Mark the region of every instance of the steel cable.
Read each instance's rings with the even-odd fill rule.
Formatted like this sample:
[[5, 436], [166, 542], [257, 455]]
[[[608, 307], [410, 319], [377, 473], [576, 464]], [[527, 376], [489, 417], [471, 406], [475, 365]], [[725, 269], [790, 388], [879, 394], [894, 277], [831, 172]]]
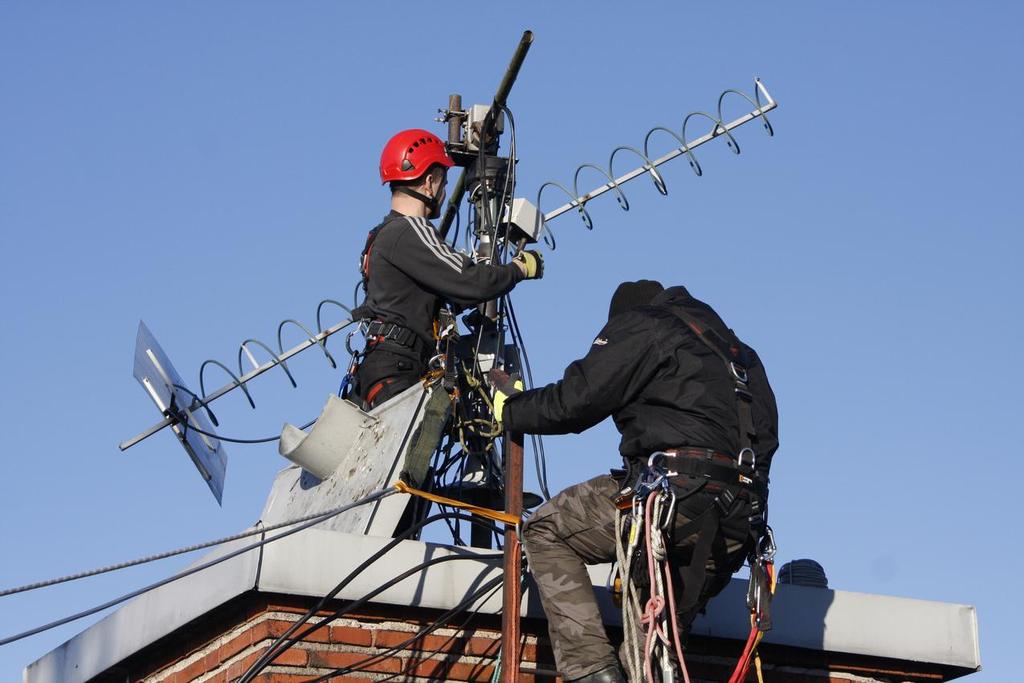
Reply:
[[[160, 587], [217, 565], [235, 557], [311, 527], [350, 509], [373, 502], [397, 493], [396, 489], [390, 487], [378, 491], [355, 502], [317, 516], [299, 526], [277, 535], [243, 547], [218, 558], [190, 568], [159, 581], [106, 602], [100, 605], [29, 630], [0, 640], [0, 646], [8, 644], [94, 614]], [[263, 529], [259, 533], [266, 533]]]
[[[303, 683], [321, 683], [339, 675], [354, 671], [360, 671], [359, 667], [365, 667], [384, 659], [401, 650], [426, 635], [446, 625], [448, 621], [462, 613], [487, 593], [492, 592], [502, 584], [504, 577], [496, 577], [485, 584], [473, 594], [464, 599], [441, 615], [438, 619], [424, 627], [404, 641], [379, 654], [354, 663], [347, 667], [338, 668], [331, 672], [309, 680]], [[437, 559], [465, 559], [467, 558], [439, 558]]]
[[[311, 619], [346, 586], [370, 566], [380, 559], [402, 542], [411, 537], [424, 527], [440, 519], [459, 518], [484, 527], [492, 528], [493, 524], [458, 513], [439, 513], [423, 520], [405, 530], [361, 563], [292, 625], [289, 629], [275, 640], [264, 654], [243, 674], [237, 683], [247, 683], [282, 653], [312, 633], [354, 608], [350, 605], [309, 626], [301, 633], [293, 637], [294, 633]], [[502, 557], [498, 555], [481, 554], [470, 556], [449, 556], [449, 559], [456, 557], [487, 559]], [[399, 581], [394, 580], [384, 585], [383, 590]], [[429, 566], [424, 563], [414, 568], [421, 570]], [[364, 601], [374, 596], [376, 592], [359, 600]], [[377, 593], [383, 588], [379, 587]]]
[[337, 515], [353, 506], [348, 505], [269, 526], [255, 528], [237, 534], [136, 559], [64, 576], [7, 589], [0, 590], [0, 597], [3, 597], [98, 575], [136, 566], [227, 543], [260, 534], [266, 533], [321, 517]]

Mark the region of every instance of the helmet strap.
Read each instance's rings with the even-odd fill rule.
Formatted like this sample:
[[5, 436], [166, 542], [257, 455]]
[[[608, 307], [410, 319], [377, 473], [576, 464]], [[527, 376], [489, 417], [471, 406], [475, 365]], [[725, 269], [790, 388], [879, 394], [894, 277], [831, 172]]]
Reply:
[[428, 211], [428, 216], [432, 217], [438, 213], [439, 206], [436, 196], [432, 197], [429, 196], [407, 187], [402, 186], [395, 189], [399, 192], [415, 198], [424, 203]]

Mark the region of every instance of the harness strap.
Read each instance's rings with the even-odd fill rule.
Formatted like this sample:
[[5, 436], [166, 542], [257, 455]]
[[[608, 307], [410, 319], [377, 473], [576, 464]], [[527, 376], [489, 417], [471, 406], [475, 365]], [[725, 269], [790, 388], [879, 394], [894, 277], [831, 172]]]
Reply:
[[757, 438], [752, 416], [751, 405], [753, 398], [748, 388], [747, 363], [746, 355], [743, 348], [726, 340], [722, 335], [687, 312], [672, 306], [669, 310], [686, 324], [708, 348], [722, 359], [733, 383], [739, 427], [739, 439], [741, 450], [741, 458], [744, 451], [748, 451], [753, 458], [753, 444]]
[[767, 485], [757, 474], [752, 463], [706, 449], [686, 448], [676, 452], [666, 451], [660, 462], [661, 466], [665, 471], [665, 475], [671, 478], [682, 475], [700, 478], [730, 486], [738, 486], [752, 491], [763, 498], [767, 495]]
[[371, 229], [368, 233], [365, 244], [360, 256], [359, 266], [361, 278], [361, 285], [365, 293], [368, 288], [370, 273], [370, 259], [374, 242], [379, 232], [387, 221], [385, 221]]
[[[679, 610], [684, 614], [689, 614], [699, 603], [706, 579], [706, 569], [707, 563], [711, 556], [713, 543], [718, 533], [720, 525], [720, 514], [718, 504], [713, 504], [695, 520], [683, 527], [684, 530], [692, 525], [698, 534], [698, 539], [693, 549], [690, 561], [687, 566], [681, 568], [683, 591], [681, 603]], [[681, 531], [679, 535], [685, 537], [693, 533], [692, 531], [684, 535]]]
[[374, 384], [367, 393], [365, 398], [365, 402], [372, 407], [377, 396], [384, 388], [395, 381], [395, 379], [389, 377]]
[[419, 339], [418, 335], [411, 329], [395, 323], [376, 320], [364, 321], [367, 327], [365, 335], [368, 341], [373, 340], [378, 342], [383, 341], [392, 341], [400, 345], [412, 348], [416, 346]]

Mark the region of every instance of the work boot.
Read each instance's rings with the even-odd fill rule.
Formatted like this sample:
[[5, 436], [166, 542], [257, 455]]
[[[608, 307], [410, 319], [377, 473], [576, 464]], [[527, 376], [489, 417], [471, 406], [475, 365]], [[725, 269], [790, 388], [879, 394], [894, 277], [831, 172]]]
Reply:
[[580, 678], [565, 682], [568, 683], [626, 683], [626, 679], [621, 669], [618, 665], [614, 665]]

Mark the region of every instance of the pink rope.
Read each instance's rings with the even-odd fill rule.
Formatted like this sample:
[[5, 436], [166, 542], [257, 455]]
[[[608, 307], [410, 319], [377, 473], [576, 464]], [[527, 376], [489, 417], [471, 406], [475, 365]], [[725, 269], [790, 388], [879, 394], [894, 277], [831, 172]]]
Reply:
[[[654, 681], [652, 664], [655, 636], [665, 645], [673, 646], [683, 675], [684, 683], [691, 683], [687, 667], [684, 659], [676, 608], [671, 566], [667, 558], [661, 562], [661, 570], [664, 574], [670, 612], [670, 622], [672, 633], [671, 642], [664, 628], [657, 621], [666, 606], [665, 596], [656, 594], [658, 568], [653, 552], [652, 533], [653, 495], [648, 495], [644, 505], [645, 530], [644, 539], [648, 563], [648, 575], [651, 594], [645, 606], [641, 621], [646, 627], [644, 643], [644, 675], [648, 681]], [[736, 668], [728, 679], [729, 683], [742, 683], [749, 671], [758, 630], [755, 625], [751, 630]], [[769, 579], [772, 579], [772, 568], [769, 564], [768, 571]]]
[[645, 640], [645, 674], [648, 680], [653, 681], [652, 659], [655, 634], [666, 645], [674, 647], [683, 677], [685, 683], [691, 683], [683, 655], [680, 633], [676, 612], [671, 567], [667, 558], [660, 564], [666, 580], [672, 635], [671, 642], [665, 631], [658, 623], [658, 617], [665, 608], [665, 597], [654, 594], [658, 569], [652, 549], [652, 523], [653, 507], [652, 496], [648, 496], [645, 506], [645, 543], [647, 552], [649, 581], [652, 593], [646, 605], [642, 621], [648, 628]]
[[674, 646], [683, 677], [685, 683], [690, 683], [690, 679], [683, 655], [681, 644], [680, 632], [677, 619], [677, 615], [672, 580], [672, 571], [670, 566], [666, 560], [664, 567], [666, 579], [667, 592], [669, 597], [670, 612]]

